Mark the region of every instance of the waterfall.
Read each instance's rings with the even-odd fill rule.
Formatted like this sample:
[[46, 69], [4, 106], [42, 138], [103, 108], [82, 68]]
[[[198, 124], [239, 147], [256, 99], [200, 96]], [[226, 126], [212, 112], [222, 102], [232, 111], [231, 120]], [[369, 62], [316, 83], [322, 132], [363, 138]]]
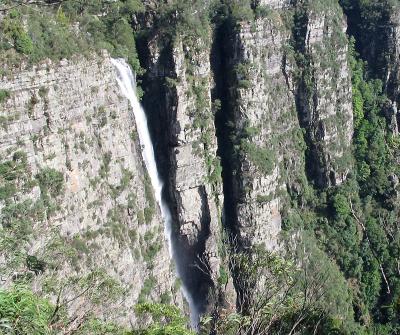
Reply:
[[[176, 264], [178, 278], [182, 276], [179, 263], [172, 240], [172, 216], [168, 205], [162, 197], [163, 183], [159, 175], [155, 159], [153, 146], [150, 135], [146, 115], [136, 95], [136, 85], [135, 78], [129, 65], [122, 59], [112, 59], [111, 61], [118, 73], [117, 80], [123, 94], [129, 101], [133, 110], [142, 151], [142, 155], [154, 190], [156, 200], [159, 205], [164, 223], [164, 230], [166, 238], [168, 242], [169, 254]], [[193, 298], [186, 287], [183, 284], [181, 289], [184, 296], [189, 305], [191, 318], [192, 327], [196, 328], [199, 321], [199, 312]]]

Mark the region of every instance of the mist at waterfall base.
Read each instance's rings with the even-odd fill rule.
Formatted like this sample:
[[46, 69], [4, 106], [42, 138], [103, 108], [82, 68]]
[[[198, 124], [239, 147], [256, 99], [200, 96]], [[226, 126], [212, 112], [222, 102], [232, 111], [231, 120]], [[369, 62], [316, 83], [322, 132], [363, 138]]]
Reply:
[[[162, 197], [163, 183], [158, 172], [152, 143], [145, 113], [140, 103], [136, 94], [136, 84], [135, 77], [129, 65], [122, 59], [111, 59], [112, 63], [118, 72], [117, 81], [123, 94], [129, 101], [133, 110], [140, 142], [142, 149], [142, 154], [154, 191], [156, 200], [159, 205], [164, 223], [164, 229], [168, 244], [170, 257], [173, 259], [176, 265], [178, 277], [182, 277], [182, 270], [180, 266], [178, 256], [173, 245], [172, 238], [172, 216], [168, 205]], [[199, 321], [200, 313], [192, 296], [186, 287], [183, 284], [181, 289], [184, 296], [189, 305], [190, 311], [191, 324], [193, 328], [197, 327]]]

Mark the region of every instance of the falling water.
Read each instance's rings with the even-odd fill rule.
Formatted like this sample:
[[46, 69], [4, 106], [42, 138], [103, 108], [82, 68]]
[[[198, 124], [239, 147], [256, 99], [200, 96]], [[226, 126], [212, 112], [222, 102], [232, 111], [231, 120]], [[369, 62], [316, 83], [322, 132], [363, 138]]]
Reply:
[[[112, 63], [118, 72], [117, 80], [123, 94], [130, 102], [133, 110], [140, 142], [142, 149], [142, 155], [151, 180], [157, 202], [159, 204], [164, 223], [164, 227], [165, 235], [167, 239], [169, 248], [169, 255], [175, 262], [177, 269], [177, 275], [181, 278], [181, 273], [178, 259], [172, 243], [172, 217], [168, 206], [162, 197], [163, 183], [159, 175], [155, 159], [153, 147], [148, 127], [147, 120], [144, 110], [140, 104], [136, 94], [136, 85], [135, 78], [129, 65], [122, 59], [111, 59]], [[199, 313], [193, 298], [185, 286], [182, 285], [182, 292], [189, 305], [191, 316], [191, 322], [193, 328], [197, 326], [199, 319]]]

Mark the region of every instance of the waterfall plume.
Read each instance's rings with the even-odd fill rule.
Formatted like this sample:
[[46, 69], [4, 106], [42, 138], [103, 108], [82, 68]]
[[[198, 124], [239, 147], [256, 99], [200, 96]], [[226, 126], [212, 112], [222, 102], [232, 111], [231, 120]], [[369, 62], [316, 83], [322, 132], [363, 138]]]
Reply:
[[[138, 99], [136, 92], [136, 84], [135, 77], [129, 65], [122, 59], [111, 59], [117, 71], [117, 80], [123, 94], [129, 101], [133, 110], [142, 151], [142, 155], [148, 172], [155, 195], [155, 197], [160, 209], [164, 223], [164, 231], [168, 244], [170, 256], [176, 264], [177, 274], [180, 278], [183, 271], [173, 244], [172, 235], [172, 216], [168, 205], [162, 197], [163, 183], [159, 174], [155, 158], [153, 146], [150, 135], [146, 115]], [[192, 327], [196, 327], [199, 321], [199, 312], [195, 302], [188, 289], [183, 284], [182, 292], [189, 305], [191, 318]]]

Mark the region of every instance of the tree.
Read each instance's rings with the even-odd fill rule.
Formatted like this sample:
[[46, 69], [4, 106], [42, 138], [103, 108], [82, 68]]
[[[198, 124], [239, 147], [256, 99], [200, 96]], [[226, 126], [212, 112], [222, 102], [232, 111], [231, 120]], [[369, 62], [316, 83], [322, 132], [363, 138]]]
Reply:
[[[204, 334], [214, 331], [218, 334], [235, 335], [288, 334], [329, 333], [346, 334], [346, 329], [357, 329], [363, 331], [353, 321], [351, 298], [345, 281], [339, 270], [317, 246], [315, 239], [309, 234], [304, 233], [299, 240], [296, 240], [297, 248], [288, 252], [286, 259], [279, 255], [267, 251], [260, 246], [244, 250], [232, 250], [229, 254], [231, 275], [233, 275], [235, 287], [238, 294], [236, 312], [226, 314], [218, 312], [214, 315], [203, 319], [202, 330]], [[295, 264], [288, 259], [297, 259]]]

